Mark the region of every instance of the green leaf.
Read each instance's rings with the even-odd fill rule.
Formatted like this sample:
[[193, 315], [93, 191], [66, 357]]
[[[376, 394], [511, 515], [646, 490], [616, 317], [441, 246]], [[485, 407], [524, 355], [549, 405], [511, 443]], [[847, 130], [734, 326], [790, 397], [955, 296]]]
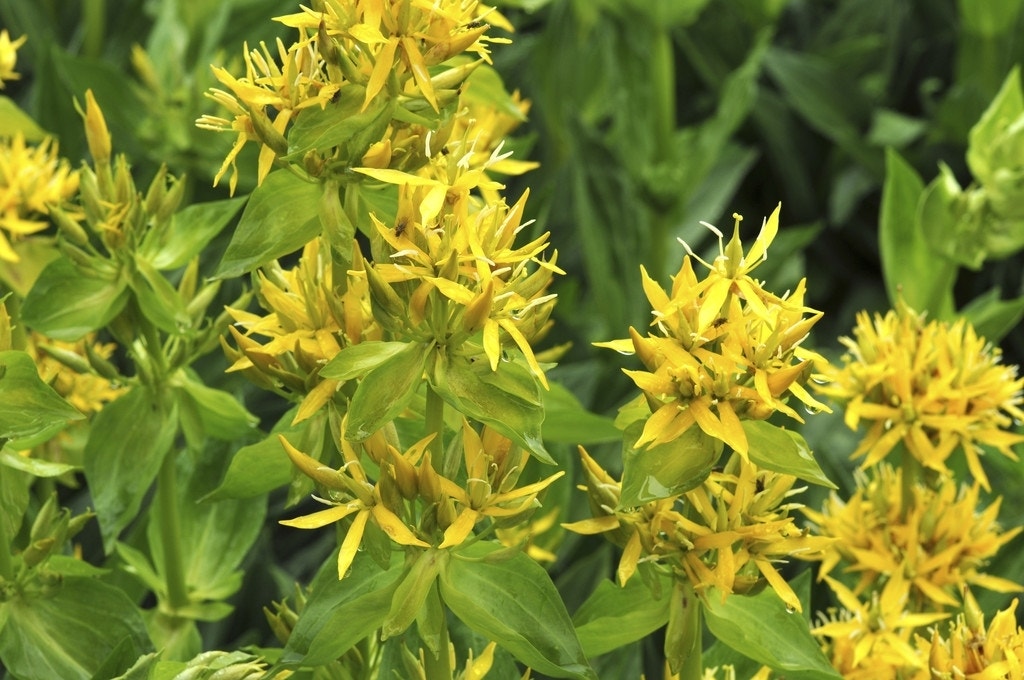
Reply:
[[358, 87], [345, 87], [341, 92], [337, 101], [329, 104], [325, 108], [313, 107], [302, 110], [288, 132], [289, 149], [285, 160], [301, 161], [302, 157], [310, 151], [316, 150], [322, 153], [330, 153], [334, 147], [349, 145], [344, 159], [356, 165], [366, 151], [364, 138], [371, 137], [377, 142], [390, 121], [396, 103], [391, 97], [379, 97], [372, 100], [365, 111], [360, 111], [364, 101], [365, 89]]
[[675, 496], [698, 486], [707, 478], [722, 452], [723, 444], [705, 433], [697, 426], [691, 427], [674, 440], [656, 446], [637, 449], [632, 446], [639, 438], [644, 426], [642, 421], [629, 426], [624, 435], [623, 450], [623, 468], [622, 487], [619, 508], [634, 507], [652, 501]]
[[206, 497], [210, 500], [234, 498], [248, 498], [261, 495], [289, 484], [293, 476], [293, 466], [277, 436], [281, 433], [297, 448], [312, 455], [321, 450], [324, 440], [324, 429], [326, 413], [322, 411], [309, 419], [296, 424], [292, 424], [297, 408], [293, 408], [285, 413], [275, 425], [269, 436], [257, 443], [242, 447], [234, 455], [220, 485]]
[[406, 346], [366, 374], [353, 394], [347, 415], [346, 437], [354, 441], [364, 441], [381, 427], [398, 416], [405, 408], [422, 382], [424, 365], [428, 356], [433, 350], [433, 344], [409, 342]]
[[16, 103], [6, 96], [0, 96], [0, 129], [4, 130], [5, 136], [13, 136], [20, 132], [27, 142], [39, 142], [45, 137], [46, 133], [32, 118], [18, 107]]
[[808, 622], [802, 615], [789, 611], [772, 588], [768, 587], [753, 595], [729, 594], [723, 602], [722, 591], [710, 586], [702, 600], [705, 619], [708, 627], [717, 639], [748, 657], [786, 675], [794, 674], [803, 680], [837, 680], [841, 677], [821, 651], [818, 641], [812, 636]]
[[468, 627], [490, 640], [494, 640], [524, 664], [545, 675], [563, 678], [597, 678], [588, 663], [562, 599], [544, 568], [522, 552], [515, 553], [511, 558], [494, 561], [487, 561], [488, 554], [503, 549], [499, 546], [478, 543], [461, 552], [468, 560], [454, 554], [443, 566], [438, 580], [443, 601]]
[[231, 278], [250, 271], [272, 260], [296, 251], [319, 234], [321, 226], [317, 210], [321, 189], [319, 184], [302, 180], [285, 168], [270, 173], [263, 182], [251, 195], [217, 271], [218, 278]]
[[642, 578], [631, 578], [623, 588], [611, 581], [605, 579], [576, 612], [573, 619], [582, 648], [588, 657], [598, 656], [643, 638], [667, 624], [669, 612], [669, 598], [664, 596], [656, 600]]
[[70, 341], [78, 340], [90, 331], [103, 327], [122, 310], [128, 298], [127, 284], [116, 272], [97, 272], [93, 275], [88, 275], [78, 270], [70, 260], [60, 258], [47, 265], [24, 301], [22, 319], [26, 325], [55, 339]]
[[161, 411], [147, 387], [135, 387], [107, 405], [94, 418], [84, 452], [85, 476], [93, 496], [106, 553], [112, 550], [117, 536], [135, 517], [143, 500], [174, 440], [177, 428], [175, 414]]
[[[405, 632], [421, 612], [428, 597], [435, 589], [435, 583], [439, 572], [447, 558], [447, 553], [434, 549], [430, 549], [418, 553], [415, 559], [405, 571], [393, 595], [390, 608], [381, 628], [381, 638], [385, 640]], [[421, 625], [418, 632], [423, 636], [425, 631]]]
[[396, 355], [408, 348], [409, 343], [397, 341], [367, 341], [345, 347], [320, 369], [319, 374], [322, 378], [344, 381], [363, 377], [371, 370], [390, 360]]
[[442, 398], [460, 412], [489, 426], [530, 452], [535, 458], [547, 464], [556, 464], [543, 446], [541, 425], [544, 419], [544, 409], [538, 381], [525, 364], [521, 354], [509, 350], [510, 360], [501, 362], [498, 371], [492, 371], [485, 360], [472, 361], [462, 356], [439, 356], [430, 384]]
[[741, 424], [748, 440], [750, 460], [763, 468], [784, 474], [795, 476], [802, 480], [832, 489], [839, 489], [824, 473], [815, 459], [807, 443], [799, 433], [764, 421], [743, 420]]
[[0, 454], [0, 463], [8, 467], [20, 470], [36, 477], [47, 478], [60, 476], [78, 469], [77, 466], [65, 463], [54, 462], [46, 460], [18, 455], [5, 449]]
[[342, 581], [338, 579], [334, 553], [324, 564], [311, 585], [311, 592], [287, 643], [281, 662], [287, 665], [318, 666], [335, 660], [364, 638], [375, 633], [385, 620], [394, 594], [404, 570], [397, 563], [385, 571], [380, 569], [370, 557], [361, 552], [356, 555], [349, 572]]
[[133, 659], [152, 649], [138, 609], [122, 590], [93, 579], [70, 577], [64, 579], [53, 595], [30, 599], [16, 599], [8, 602], [9, 621], [0, 634], [0, 659], [11, 674], [23, 680], [74, 680], [91, 678], [115, 649], [125, 641], [131, 646]]
[[543, 393], [544, 405], [543, 437], [545, 441], [572, 444], [594, 444], [620, 440], [622, 433], [615, 427], [613, 419], [588, 412], [572, 393], [560, 384], [552, 383], [549, 390]]
[[186, 304], [177, 291], [164, 276], [152, 264], [141, 258], [135, 258], [135, 274], [130, 278], [129, 283], [138, 301], [138, 306], [144, 316], [158, 328], [171, 335], [181, 335], [191, 326], [191, 320]]
[[978, 333], [989, 341], [998, 344], [1008, 333], [1016, 328], [1024, 315], [1024, 297], [1020, 297], [1010, 300], [999, 300], [999, 289], [991, 289], [973, 300], [960, 310], [961, 314], [966, 317]]
[[178, 387], [181, 401], [186, 403], [197, 412], [205, 434], [209, 437], [228, 441], [242, 438], [252, 435], [258, 423], [258, 418], [252, 414], [230, 393], [204, 385], [191, 375], [183, 373]]
[[203, 250], [206, 246], [231, 220], [246, 201], [247, 197], [235, 198], [196, 204], [187, 206], [172, 217], [169, 227], [159, 233], [154, 230], [149, 231], [139, 249], [139, 255], [147, 260], [157, 269], [162, 271], [176, 269], [185, 265]]
[[[0, 528], [5, 536], [12, 537], [17, 535], [22, 523], [29, 501], [29, 488], [35, 480], [28, 474], [16, 469], [5, 469], [0, 476], [0, 524]], [[3, 628], [3, 606], [0, 604], [0, 628]], [[9, 546], [2, 546], [0, 549], [9, 550]]]
[[879, 246], [883, 273], [890, 303], [894, 305], [901, 298], [914, 309], [939, 315], [952, 306], [952, 283], [956, 270], [955, 265], [934, 252], [928, 242], [921, 226], [918, 209], [921, 204], [925, 186], [916, 171], [896, 152], [890, 149], [886, 155], [886, 178], [883, 188], [879, 230]]
[[83, 415], [79, 412], [40, 379], [35, 362], [27, 353], [15, 350], [0, 351], [0, 439], [25, 439], [46, 431], [55, 434], [55, 428], [60, 429], [70, 421], [84, 419]]

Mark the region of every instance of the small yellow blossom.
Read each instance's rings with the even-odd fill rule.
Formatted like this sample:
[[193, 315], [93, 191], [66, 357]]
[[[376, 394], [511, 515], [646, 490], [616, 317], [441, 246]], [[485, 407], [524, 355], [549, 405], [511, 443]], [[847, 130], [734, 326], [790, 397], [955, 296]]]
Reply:
[[11, 245], [17, 240], [46, 229], [49, 225], [48, 215], [52, 206], [60, 206], [71, 200], [78, 191], [79, 183], [79, 173], [72, 170], [67, 160], [59, 157], [57, 142], [51, 138], [46, 138], [36, 146], [28, 146], [19, 132], [12, 138], [0, 139], [0, 260], [18, 263], [19, 257]]
[[862, 680], [901, 678], [927, 667], [927, 660], [918, 654], [911, 642], [914, 631], [949, 617], [944, 613], [913, 613], [910, 609], [910, 583], [897, 571], [881, 589], [871, 591], [867, 602], [862, 601], [847, 587], [830, 577], [825, 579], [839, 600], [842, 608], [830, 612], [812, 632], [825, 640], [826, 655], [830, 657], [833, 665], [844, 677]]
[[981, 620], [972, 623], [967, 616], [961, 614], [949, 628], [948, 638], [944, 636], [938, 627], [932, 629], [930, 640], [922, 637], [917, 638], [918, 652], [928, 660], [931, 676], [922, 675], [921, 680], [936, 678], [967, 678], [971, 680], [1024, 680], [1024, 630], [1018, 625], [1016, 611], [1019, 600], [1015, 599], [1008, 607], [996, 613], [987, 629]]
[[841, 562], [847, 565], [847, 570], [860, 575], [854, 591], [859, 596], [896, 572], [903, 574], [912, 589], [914, 605], [918, 608], [939, 610], [959, 606], [959, 595], [968, 584], [1002, 592], [1020, 591], [1022, 587], [1012, 581], [984, 573], [984, 567], [999, 549], [1020, 533], [1020, 527], [1002, 533], [998, 527], [999, 500], [979, 510], [980, 484], [959, 488], [953, 478], [943, 478], [935, 490], [919, 483], [914, 486], [912, 507], [904, 509], [902, 471], [883, 464], [875, 468], [869, 480], [860, 475], [857, 490], [845, 503], [834, 494], [825, 502], [822, 511], [802, 510], [824, 535], [836, 539], [825, 555], [818, 577], [824, 577]]
[[987, 342], [962, 318], [952, 323], [930, 321], [904, 305], [872, 319], [867, 313], [859, 313], [853, 339], [842, 339], [849, 351], [840, 367], [830, 368], [826, 374], [830, 383], [817, 387], [818, 391], [844, 405], [846, 425], [855, 430], [863, 420], [871, 425], [853, 456], [864, 456], [863, 467], [870, 467], [882, 460], [900, 444], [926, 468], [948, 475], [946, 461], [956, 450], [963, 451], [971, 473], [987, 491], [990, 485], [979, 458], [985, 445], [1016, 461], [1017, 457], [1011, 447], [1023, 441], [1024, 436], [1006, 430], [1015, 420], [1024, 420], [1022, 388], [1024, 379], [1017, 377], [1017, 367], [1001, 364], [1001, 351]]
[[804, 306], [805, 283], [783, 298], [768, 292], [748, 274], [763, 260], [778, 228], [778, 208], [763, 224], [760, 235], [745, 256], [738, 236], [740, 219], [737, 215], [734, 235], [713, 264], [703, 263], [710, 271], [704, 279], [697, 279], [689, 255], [674, 278], [671, 293], [665, 291], [642, 269], [644, 291], [653, 307], [655, 332], [645, 337], [631, 327], [629, 339], [596, 344], [639, 357], [646, 371], [625, 371], [643, 392], [651, 413], [635, 446], [654, 446], [674, 440], [695, 425], [746, 457], [749, 446], [740, 419], [763, 419], [777, 411], [802, 422], [801, 416], [785, 402], [790, 394], [812, 410], [828, 410], [803, 388], [814, 364], [824, 359], [799, 345], [822, 314]]
[[618, 567], [620, 585], [632, 577], [641, 561], [668, 565], [677, 577], [687, 579], [698, 592], [714, 586], [725, 595], [736, 592], [747, 592], [763, 578], [790, 608], [801, 610], [799, 599], [776, 569], [776, 564], [789, 558], [820, 559], [831, 539], [813, 536], [796, 525], [788, 512], [801, 506], [785, 500], [801, 489], [793, 489], [796, 477], [764, 470], [738, 456], [733, 456], [723, 472], [713, 472], [699, 487], [678, 496], [651, 502], [636, 508], [616, 509], [619, 492], [618, 484], [581, 448], [594, 518], [564, 525], [569, 530], [584, 534], [603, 533], [624, 548]]
[[17, 58], [17, 49], [26, 42], [28, 36], [24, 35], [12, 41], [7, 30], [0, 30], [0, 89], [4, 89], [4, 81], [16, 80], [21, 77], [15, 70]]
[[[32, 332], [29, 338], [29, 353], [35, 359], [40, 378], [84, 415], [89, 416], [99, 412], [105, 404], [114, 400], [128, 389], [126, 385], [112, 380], [87, 369], [89, 353], [105, 361], [110, 358], [115, 348], [113, 343], [98, 343], [93, 333], [75, 342], [57, 341]], [[80, 364], [80, 371], [69, 364]]]
[[[355, 259], [345, 292], [339, 296], [335, 290], [334, 274], [329, 252], [319, 237], [306, 244], [297, 266], [283, 271], [277, 263], [270, 264], [257, 274], [259, 303], [268, 313], [264, 315], [238, 309], [227, 309], [237, 325], [230, 330], [238, 349], [223, 341], [226, 353], [233, 362], [228, 371], [241, 371], [256, 383], [301, 400], [295, 422], [308, 418], [330, 400], [340, 386], [339, 381], [319, 378], [319, 369], [344, 347], [368, 340], [380, 340], [382, 332], [373, 320], [366, 278], [358, 276], [364, 265], [357, 247], [353, 249]], [[270, 339], [262, 344], [253, 336], [260, 336]]]

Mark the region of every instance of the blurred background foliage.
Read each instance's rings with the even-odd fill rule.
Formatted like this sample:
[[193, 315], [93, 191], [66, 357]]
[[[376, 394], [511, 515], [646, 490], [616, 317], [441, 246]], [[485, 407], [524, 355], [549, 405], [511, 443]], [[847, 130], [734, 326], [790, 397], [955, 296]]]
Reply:
[[[815, 345], [836, 356], [839, 336], [850, 332], [857, 311], [889, 308], [879, 244], [879, 226], [888, 150], [896, 152], [928, 184], [944, 164], [964, 188], [973, 182], [967, 162], [968, 135], [1024, 53], [1022, 0], [905, 0], [888, 4], [871, 0], [505, 0], [497, 4], [517, 28], [512, 44], [494, 49], [494, 61], [507, 86], [532, 102], [529, 120], [517, 133], [517, 157], [541, 161], [540, 169], [508, 181], [512, 201], [528, 186], [535, 231], [548, 231], [567, 275], [555, 283], [560, 299], [549, 345], [571, 342], [573, 347], [550, 374], [595, 413], [613, 415], [632, 388], [620, 371], [630, 360], [590, 344], [626, 336], [629, 325], [641, 328], [650, 320], [638, 267], [665, 283], [686, 253], [678, 238], [711, 260], [718, 242], [701, 220], [730, 232], [733, 212], [743, 214], [746, 239], [781, 200], [783, 227], [759, 275], [781, 292], [807, 276], [809, 305], [826, 312], [814, 333]], [[60, 141], [63, 156], [81, 159], [86, 147], [73, 101], [91, 87], [105, 112], [117, 148], [129, 155], [142, 185], [166, 162], [172, 174], [188, 174], [188, 203], [226, 198], [227, 188], [210, 186], [232, 139], [194, 128], [194, 120], [215, 107], [202, 93], [215, 84], [209, 64], [239, 68], [244, 44], [271, 43], [285, 28], [267, 19], [295, 9], [279, 0], [0, 0], [0, 25], [14, 36], [30, 35], [18, 58], [22, 80], [9, 83], [5, 93]], [[263, 642], [269, 635], [259, 608], [292, 592], [293, 580], [308, 581], [335, 543], [329, 533], [278, 532], [270, 522], [253, 550], [235, 614], [203, 629], [208, 648]], [[571, 613], [614, 568], [611, 547], [564, 535], [553, 571]], [[1023, 295], [1020, 253], [959, 269], [953, 290], [956, 309], [985, 293], [1007, 301]], [[850, 453], [856, 440], [833, 416], [810, 417], [803, 433], [844, 495], [852, 488]], [[1007, 527], [1024, 523], [1024, 476], [1019, 465], [989, 456]], [[284, 406], [223, 375], [220, 386], [238, 393], [269, 429]], [[596, 664], [602, 676], [636, 677], [643, 649]], [[1012, 313], [1002, 345], [1009, 364], [1024, 361], [1024, 338]], [[1011, 575], [1023, 569], [1014, 541], [991, 572]], [[582, 517], [582, 496], [562, 484], [563, 517]], [[255, 157], [242, 157], [240, 195], [255, 186]], [[619, 444], [591, 450], [614, 474]], [[230, 237], [229, 230], [204, 256], [211, 272]], [[225, 366], [221, 356], [209, 359], [208, 382]], [[575, 448], [565, 443], [558, 458], [572, 468]], [[270, 519], [281, 517], [283, 495], [271, 498]], [[1006, 596], [984, 594], [984, 608], [1005, 604]], [[210, 466], [210, 488], [215, 487], [224, 467]], [[69, 504], [88, 505], [68, 489]], [[802, 500], [816, 506], [820, 492]]]

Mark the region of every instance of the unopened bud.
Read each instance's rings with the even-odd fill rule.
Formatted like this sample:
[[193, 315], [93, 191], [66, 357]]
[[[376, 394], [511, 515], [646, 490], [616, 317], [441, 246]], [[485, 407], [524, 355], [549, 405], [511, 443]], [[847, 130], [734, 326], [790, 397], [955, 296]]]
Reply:
[[65, 212], [56, 206], [52, 206], [49, 210], [49, 215], [51, 219], [56, 225], [60, 233], [66, 238], [76, 245], [80, 246], [84, 246], [88, 244], [89, 240], [88, 234], [82, 226], [74, 219]]
[[479, 60], [466, 64], [449, 68], [431, 78], [431, 84], [436, 91], [448, 89], [458, 89], [466, 79], [484, 62], [481, 58]]
[[49, 557], [57, 540], [48, 537], [36, 541], [30, 544], [22, 553], [22, 560], [25, 566], [29, 568], [35, 567]]
[[88, 146], [96, 166], [108, 164], [111, 157], [111, 138], [104, 117], [91, 89], [85, 92], [86, 108], [84, 114], [76, 102], [76, 107], [84, 119]]
[[152, 180], [148, 189], [144, 200], [145, 210], [147, 214], [154, 215], [159, 211], [164, 199], [166, 193], [167, 165], [162, 163], [157, 172]]
[[252, 122], [254, 131], [261, 142], [271, 149], [278, 156], [284, 156], [288, 154], [288, 143], [281, 131], [277, 130], [266, 114], [262, 109], [250, 109], [250, 118]]
[[471, 333], [481, 329], [490, 316], [492, 310], [494, 298], [494, 288], [493, 279], [488, 279], [482, 291], [466, 306], [463, 317], [463, 326], [465, 330]]
[[342, 491], [349, 491], [349, 485], [343, 474], [327, 466], [292, 446], [282, 434], [278, 438], [291, 461], [304, 474], [318, 483], [327, 488]]
[[371, 262], [366, 264], [365, 272], [369, 286], [371, 297], [374, 307], [380, 310], [385, 318], [377, 318], [382, 324], [387, 320], [393, 321], [403, 319], [406, 313], [406, 306], [394, 289], [376, 270]]

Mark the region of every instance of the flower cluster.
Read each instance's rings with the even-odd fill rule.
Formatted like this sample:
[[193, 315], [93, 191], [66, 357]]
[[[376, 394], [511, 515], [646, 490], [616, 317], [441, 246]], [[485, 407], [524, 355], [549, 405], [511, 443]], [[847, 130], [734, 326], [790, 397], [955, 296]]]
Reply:
[[987, 342], [962, 318], [953, 323], [927, 320], [904, 305], [872, 319], [866, 312], [859, 315], [853, 337], [841, 340], [849, 351], [840, 367], [832, 367], [827, 374], [829, 382], [816, 389], [844, 406], [845, 422], [853, 430], [864, 420], [871, 425], [853, 456], [864, 456], [863, 467], [872, 466], [886, 458], [898, 445], [927, 469], [948, 475], [947, 459], [959, 449], [965, 455], [969, 470], [987, 491], [990, 485], [979, 458], [985, 445], [1016, 461], [1012, 446], [1023, 441], [1024, 436], [1005, 430], [1015, 420], [1024, 420], [1022, 389], [1024, 378], [1017, 378], [1016, 367], [1001, 364], [1001, 351]]
[[841, 562], [859, 577], [854, 593], [862, 596], [899, 572], [910, 586], [915, 608], [937, 610], [959, 606], [959, 595], [969, 584], [1003, 592], [1013, 592], [1022, 588], [1016, 583], [984, 573], [984, 567], [999, 549], [1020, 533], [1021, 527], [1002, 533], [997, 522], [1000, 505], [998, 501], [979, 511], [979, 484], [958, 489], [954, 478], [943, 478], [935, 489], [921, 483], [913, 483], [911, 503], [904, 503], [903, 471], [884, 465], [873, 467], [869, 479], [862, 475], [856, 492], [844, 502], [834, 493], [819, 512], [804, 508], [803, 513], [816, 524], [821, 535], [834, 538], [819, 571], [819, 577], [825, 577]]
[[48, 216], [52, 207], [64, 205], [75, 196], [79, 188], [79, 174], [72, 170], [67, 160], [59, 157], [57, 141], [47, 137], [36, 146], [28, 145], [20, 132], [11, 138], [0, 138], [0, 260], [17, 263], [20, 259], [14, 247], [14, 242], [28, 235], [44, 231], [49, 225]]
[[[685, 257], [669, 294], [643, 271], [644, 288], [654, 311], [653, 332], [645, 337], [631, 327], [631, 339], [597, 344], [626, 353], [635, 353], [647, 370], [626, 372], [643, 392], [651, 413], [636, 446], [656, 446], [676, 439], [694, 425], [746, 457], [749, 444], [740, 419], [764, 419], [778, 411], [802, 423], [801, 415], [785, 402], [791, 394], [812, 410], [827, 410], [803, 386], [820, 356], [799, 346], [822, 314], [804, 306], [805, 285], [803, 280], [792, 293], [781, 297], [765, 290], [750, 274], [763, 261], [778, 229], [779, 208], [763, 224], [759, 236], [745, 255], [739, 237], [739, 215], [733, 237], [726, 246], [720, 246], [720, 255], [710, 264], [693, 256]], [[707, 276], [698, 280], [691, 259], [698, 259], [708, 270]]]
[[935, 678], [1003, 678], [1010, 680], [1021, 680], [1024, 676], [1024, 630], [1018, 624], [1016, 613], [1018, 600], [1014, 599], [1008, 607], [997, 612], [986, 629], [978, 604], [968, 595], [968, 603], [965, 613], [960, 615], [949, 627], [948, 637], [937, 627], [931, 630], [930, 641], [919, 636], [916, 641], [921, 656], [928, 659], [929, 672], [919, 673], [920, 680]]
[[791, 557], [820, 560], [832, 539], [813, 536], [799, 526], [789, 512], [802, 506], [787, 499], [803, 489], [794, 488], [796, 477], [764, 470], [738, 456], [732, 456], [722, 472], [714, 472], [699, 486], [681, 495], [651, 502], [639, 507], [619, 508], [621, 486], [580, 447], [587, 484], [582, 487], [588, 494], [594, 518], [565, 525], [568, 530], [584, 534], [602, 533], [623, 548], [618, 569], [619, 583], [624, 586], [642, 563], [651, 563], [669, 568], [675, 577], [690, 582], [698, 593], [714, 586], [724, 595], [747, 592], [763, 578], [790, 608], [801, 611], [801, 602], [774, 565]]

